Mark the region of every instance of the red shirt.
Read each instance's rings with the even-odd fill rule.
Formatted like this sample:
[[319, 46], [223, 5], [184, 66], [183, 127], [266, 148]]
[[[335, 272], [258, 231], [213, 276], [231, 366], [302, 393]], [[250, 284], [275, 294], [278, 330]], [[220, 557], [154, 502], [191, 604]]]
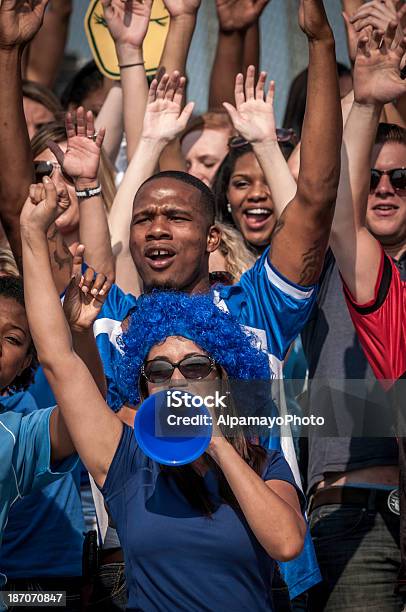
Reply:
[[382, 251], [382, 256], [378, 278], [375, 290], [375, 295], [372, 301], [361, 306], [354, 301], [347, 287], [344, 287], [346, 299], [352, 320], [367, 358], [377, 379], [383, 379], [394, 382], [400, 378], [406, 377], [406, 281], [401, 278], [401, 273], [392, 260]]

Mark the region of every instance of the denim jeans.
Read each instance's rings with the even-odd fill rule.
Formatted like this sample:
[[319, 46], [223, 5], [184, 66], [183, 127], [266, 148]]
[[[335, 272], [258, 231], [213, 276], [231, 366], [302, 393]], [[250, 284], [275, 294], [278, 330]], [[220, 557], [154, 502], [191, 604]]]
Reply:
[[[38, 578], [16, 579], [17, 580], [9, 579], [3, 590], [14, 592], [28, 591], [38, 593], [45, 591], [66, 591], [66, 607], [60, 608], [65, 612], [81, 612], [81, 598], [82, 578], [62, 577], [40, 577]], [[32, 607], [18, 607], [8, 607], [9, 612], [19, 612], [23, 610], [31, 611], [38, 608]]]
[[92, 596], [89, 604], [86, 609], [98, 612], [102, 610], [104, 612], [126, 610], [127, 602], [127, 590], [125, 576], [125, 567], [124, 563], [111, 563], [100, 566], [97, 574], [94, 579]]
[[310, 527], [323, 581], [309, 591], [309, 612], [401, 612], [403, 605], [402, 598], [394, 594], [400, 563], [399, 536], [400, 523], [399, 517], [389, 511], [381, 513], [356, 506], [332, 504], [318, 507], [310, 514]]

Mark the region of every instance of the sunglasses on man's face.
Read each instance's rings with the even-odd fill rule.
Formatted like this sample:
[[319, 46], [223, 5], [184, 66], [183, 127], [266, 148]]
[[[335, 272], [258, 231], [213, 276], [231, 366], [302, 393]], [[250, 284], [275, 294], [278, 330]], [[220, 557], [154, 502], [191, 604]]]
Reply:
[[[276, 131], [277, 139], [278, 143], [283, 144], [290, 144], [293, 148], [297, 143], [295, 131], [293, 129], [281, 128], [277, 128]], [[234, 136], [228, 141], [228, 145], [230, 149], [234, 149], [246, 146], [250, 143], [246, 139], [241, 136]]]
[[406, 168], [397, 168], [386, 171], [382, 171], [377, 169], [371, 169], [371, 175], [370, 190], [372, 194], [377, 188], [383, 175], [387, 175], [392, 185], [396, 192], [400, 195], [406, 195]]
[[63, 177], [69, 184], [73, 184], [73, 179], [67, 174], [63, 171], [57, 162], [47, 161], [35, 161], [34, 163], [35, 183], [42, 183], [44, 176], [52, 177], [54, 173], [58, 167], [61, 172]]
[[203, 355], [198, 354], [188, 356], [176, 363], [173, 363], [167, 359], [162, 357], [148, 361], [142, 366], [141, 373], [148, 382], [153, 383], [162, 383], [169, 380], [177, 367], [184, 378], [190, 380], [200, 380], [206, 378], [216, 366], [215, 362], [210, 357]]

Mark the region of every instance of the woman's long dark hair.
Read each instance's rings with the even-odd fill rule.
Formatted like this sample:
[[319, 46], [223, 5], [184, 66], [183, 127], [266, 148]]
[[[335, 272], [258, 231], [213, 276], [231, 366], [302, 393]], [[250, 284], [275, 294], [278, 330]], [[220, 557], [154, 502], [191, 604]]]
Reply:
[[252, 153], [253, 149], [250, 143], [242, 146], [234, 148], [231, 148], [228, 154], [223, 161], [218, 170], [214, 179], [213, 189], [215, 200], [216, 219], [220, 222], [229, 224], [236, 227], [232, 216], [227, 207], [228, 204], [227, 193], [229, 186], [231, 177], [234, 171], [237, 160], [248, 153]]

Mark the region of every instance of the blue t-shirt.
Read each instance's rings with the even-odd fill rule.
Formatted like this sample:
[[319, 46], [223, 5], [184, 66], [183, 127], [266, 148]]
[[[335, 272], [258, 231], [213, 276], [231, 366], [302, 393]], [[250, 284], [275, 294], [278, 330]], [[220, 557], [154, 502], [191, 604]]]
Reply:
[[[8, 411], [0, 413], [0, 545], [9, 510], [19, 499], [44, 486], [60, 478], [73, 468], [76, 464], [77, 458], [73, 456], [58, 465], [58, 471], [52, 472], [50, 464], [51, 451], [50, 446], [49, 419], [53, 409], [35, 411], [26, 416], [12, 410], [21, 400], [17, 394], [6, 399], [0, 407], [0, 411], [6, 407]], [[5, 577], [0, 569], [0, 587], [5, 581]]]
[[[230, 286], [218, 286], [213, 292], [213, 298], [218, 307], [234, 315], [241, 325], [255, 334], [258, 340], [258, 346], [268, 352], [272, 378], [283, 379], [282, 366], [287, 351], [306, 323], [314, 305], [317, 293], [317, 287], [302, 287], [293, 283], [279, 273], [270, 263], [268, 248], [249, 271], [245, 273], [237, 284]], [[107, 403], [114, 411], [118, 411], [128, 399], [121, 393], [116, 377], [116, 365], [119, 357], [117, 340], [122, 332], [121, 323], [128, 315], [137, 302], [133, 295], [126, 295], [114, 284], [94, 326], [94, 331], [105, 372], [108, 385]], [[291, 598], [295, 597], [321, 580], [313, 545], [308, 531], [304, 550], [296, 560], [280, 564], [282, 574], [289, 588]], [[298, 485], [300, 480], [295, 451], [290, 432], [284, 431], [280, 438], [273, 436], [262, 442], [267, 446], [276, 450], [282, 451], [292, 470]], [[286, 412], [286, 399], [280, 395], [284, 393], [282, 384], [274, 384], [272, 390], [273, 398], [281, 413]]]
[[[80, 576], [82, 572], [82, 552], [85, 527], [80, 496], [80, 468], [78, 464], [74, 470], [52, 483], [17, 500], [9, 510], [8, 521], [3, 534], [3, 539], [0, 551], [0, 569], [11, 579], [37, 577]], [[19, 402], [15, 403], [17, 395], [13, 401], [12, 410], [25, 416], [38, 410], [38, 405], [30, 392], [18, 394]], [[10, 398], [0, 398], [0, 404], [5, 405]]]
[[[132, 429], [125, 425], [121, 439], [102, 491], [117, 529], [125, 556], [127, 584], [129, 592], [128, 610], [159, 611], [163, 610], [223, 612], [228, 609], [232, 610], [256, 612], [272, 610], [271, 593], [272, 577], [275, 563], [258, 542], [243, 515], [222, 502], [218, 493], [217, 479], [212, 471], [205, 475], [205, 482], [216, 508], [211, 517], [207, 517], [190, 505], [168, 472], [163, 473], [158, 464], [147, 457], [138, 446]], [[262, 475], [264, 480], [284, 480], [296, 486], [292, 473], [286, 461], [278, 451], [269, 451], [268, 461]]]

